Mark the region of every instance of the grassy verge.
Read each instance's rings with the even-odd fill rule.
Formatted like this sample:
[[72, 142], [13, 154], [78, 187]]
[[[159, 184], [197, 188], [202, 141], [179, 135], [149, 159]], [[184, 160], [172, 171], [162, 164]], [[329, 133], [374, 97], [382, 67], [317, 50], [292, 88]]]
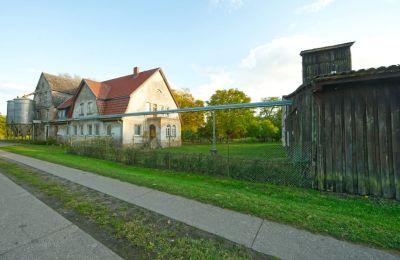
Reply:
[[67, 154], [62, 148], [54, 146], [21, 145], [12, 147], [3, 147], [4, 150], [92, 172], [124, 181], [153, 188], [208, 203], [279, 222], [288, 224], [314, 232], [328, 234], [338, 238], [383, 248], [392, 249], [400, 253], [400, 202], [388, 200], [320, 192], [314, 190], [273, 185], [262, 183], [256, 183], [185, 173], [178, 173], [133, 167], [107, 161]]
[[[221, 239], [211, 237], [205, 238], [191, 236], [194, 228], [189, 227], [187, 228], [180, 223], [173, 223], [164, 217], [149, 212], [142, 209], [135, 208], [119, 207], [115, 202], [110, 205], [104, 202], [104, 197], [97, 198], [96, 192], [84, 192], [73, 187], [69, 187], [66, 183], [60, 183], [51, 179], [46, 176], [0, 159], [0, 168], [1, 172], [9, 176], [19, 183], [23, 184], [40, 191], [40, 194], [62, 203], [63, 207], [68, 210], [72, 210], [76, 213], [88, 219], [100, 227], [105, 229], [114, 237], [119, 240], [124, 239], [133, 247], [134, 253], [130, 257], [145, 259], [251, 259], [252, 255], [249, 250], [243, 247], [231, 244], [224, 243]], [[257, 255], [257, 258], [270, 258]], [[109, 237], [108, 240], [113, 239]]]

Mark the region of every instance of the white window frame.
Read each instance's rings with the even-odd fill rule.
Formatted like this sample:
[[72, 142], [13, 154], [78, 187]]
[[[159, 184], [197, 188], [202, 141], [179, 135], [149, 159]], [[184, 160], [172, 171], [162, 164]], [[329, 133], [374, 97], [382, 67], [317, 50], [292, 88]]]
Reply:
[[87, 131], [89, 136], [92, 136], [93, 134], [93, 125], [92, 124], [88, 124], [87, 126], [87, 130], [89, 131]]
[[112, 136], [112, 126], [111, 125], [107, 125], [106, 128], [106, 132], [107, 136]]
[[134, 136], [141, 136], [142, 134], [142, 125], [140, 124], [134, 124]]
[[172, 137], [176, 137], [176, 125], [172, 125], [171, 130], [171, 135]]
[[166, 127], [166, 137], [171, 137], [171, 125], [168, 124]]
[[84, 103], [80, 103], [80, 111], [79, 115], [81, 116], [84, 115]]
[[74, 132], [73, 132], [76, 137], [78, 134], [78, 127], [79, 126], [75, 125], [72, 127], [74, 128]]
[[99, 124], [95, 124], [95, 125], [94, 129], [95, 127], [94, 135], [99, 136], [100, 134], [100, 128]]

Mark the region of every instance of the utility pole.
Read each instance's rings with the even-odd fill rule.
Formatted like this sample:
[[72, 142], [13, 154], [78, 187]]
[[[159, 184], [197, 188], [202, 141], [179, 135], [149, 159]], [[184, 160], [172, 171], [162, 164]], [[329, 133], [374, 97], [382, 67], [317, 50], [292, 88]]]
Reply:
[[212, 111], [213, 125], [213, 138], [212, 149], [210, 150], [210, 154], [213, 155], [217, 155], [216, 140], [216, 125], [215, 110]]

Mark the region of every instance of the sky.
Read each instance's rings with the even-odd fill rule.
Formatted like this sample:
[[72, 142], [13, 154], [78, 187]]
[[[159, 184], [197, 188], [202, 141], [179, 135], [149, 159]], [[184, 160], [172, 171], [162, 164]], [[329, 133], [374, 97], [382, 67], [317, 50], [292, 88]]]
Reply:
[[236, 88], [245, 92], [255, 103], [265, 97], [288, 95], [301, 84], [301, 58], [299, 54], [302, 50], [353, 41], [352, 54], [353, 69], [387, 66], [400, 63], [400, 0], [300, 0], [294, 1], [238, 0], [193, 0], [105, 1], [101, 0], [71, 1], [0, 1], [0, 113], [6, 114], [6, 100], [34, 91], [42, 71], [57, 75], [64, 73], [101, 81], [124, 75], [131, 74], [134, 66], [139, 66], [142, 71], [161, 66], [172, 88], [189, 90], [198, 99], [207, 100], [218, 89]]

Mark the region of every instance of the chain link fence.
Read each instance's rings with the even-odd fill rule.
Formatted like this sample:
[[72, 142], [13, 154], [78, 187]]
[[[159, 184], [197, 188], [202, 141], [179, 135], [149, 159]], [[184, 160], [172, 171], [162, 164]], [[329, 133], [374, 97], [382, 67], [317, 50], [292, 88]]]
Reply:
[[[198, 174], [214, 176], [219, 176], [255, 182], [266, 182], [281, 185], [304, 187], [312, 187], [313, 177], [311, 173], [311, 162], [303, 156], [293, 150], [295, 147], [285, 147], [276, 142], [268, 153], [255, 156], [231, 155], [230, 153], [214, 154], [207, 152], [186, 152], [178, 147], [174, 148], [160, 149], [139, 149], [128, 147], [123, 147], [111, 139], [105, 138], [98, 138], [81, 142], [76, 142], [70, 145], [67, 150], [69, 153], [101, 159], [114, 161], [129, 165], [182, 172], [188, 172]], [[244, 149], [251, 149], [251, 143]], [[229, 143], [224, 146], [230, 146]]]

